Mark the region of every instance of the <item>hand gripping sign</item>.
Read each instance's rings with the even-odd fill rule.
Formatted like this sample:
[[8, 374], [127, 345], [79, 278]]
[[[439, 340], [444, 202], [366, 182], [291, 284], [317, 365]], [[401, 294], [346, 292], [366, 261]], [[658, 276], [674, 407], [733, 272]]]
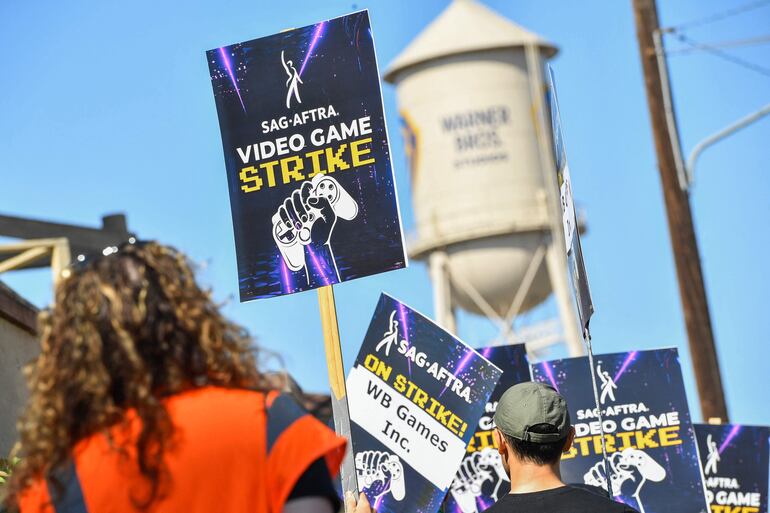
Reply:
[[[353, 368], [347, 378], [356, 470], [359, 486], [380, 513], [435, 513], [448, 491], [459, 496], [475, 493], [485, 472], [499, 474], [501, 465], [490, 451], [480, 452], [470, 461], [462, 461], [484, 411], [489, 397], [502, 372], [482, 354], [464, 344], [428, 319], [391, 297], [382, 294]], [[466, 480], [462, 485], [452, 483], [459, 466]]]
[[[676, 349], [655, 350], [596, 355], [597, 386], [602, 387], [601, 420], [595, 404], [592, 387], [587, 378], [590, 374], [588, 357], [569, 358], [532, 364], [532, 379], [552, 386], [565, 397], [576, 434], [571, 450], [561, 458], [561, 471], [564, 482], [612, 489], [612, 497], [644, 513], [668, 511], [702, 513], [707, 511], [702, 477], [698, 461], [698, 451], [690, 418], [678, 356]], [[601, 440], [606, 439], [607, 460], [602, 457]]]
[[[332, 394], [335, 428], [339, 434], [350, 437], [344, 375], [332, 284], [406, 267], [406, 258], [371, 28], [367, 10], [206, 52], [220, 126], [232, 214], [241, 301], [278, 296], [317, 288]], [[343, 490], [356, 491], [356, 469], [351, 455], [342, 463]], [[385, 473], [392, 493], [399, 492], [390, 470], [396, 462], [389, 460], [376, 472]]]

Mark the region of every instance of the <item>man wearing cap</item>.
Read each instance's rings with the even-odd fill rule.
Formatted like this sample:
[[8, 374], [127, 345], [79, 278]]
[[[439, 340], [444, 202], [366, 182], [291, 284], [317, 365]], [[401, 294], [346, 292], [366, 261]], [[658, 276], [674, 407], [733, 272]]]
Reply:
[[580, 488], [566, 485], [561, 480], [559, 463], [562, 454], [570, 449], [575, 432], [572, 427], [565, 399], [554, 389], [546, 385], [530, 382], [515, 385], [507, 390], [499, 400], [494, 418], [496, 426], [494, 435], [504, 467], [510, 478], [511, 488], [510, 493], [504, 496], [484, 513], [509, 513], [521, 511], [535, 511], [543, 513], [635, 513], [634, 509], [611, 500], [606, 496]]

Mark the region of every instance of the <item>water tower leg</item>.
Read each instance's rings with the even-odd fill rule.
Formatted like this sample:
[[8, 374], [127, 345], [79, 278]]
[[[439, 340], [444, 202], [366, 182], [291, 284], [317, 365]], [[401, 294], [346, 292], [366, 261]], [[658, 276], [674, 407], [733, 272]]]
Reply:
[[585, 352], [579, 327], [579, 323], [572, 302], [572, 295], [568, 281], [566, 256], [559, 240], [552, 240], [548, 245], [546, 260], [550, 280], [561, 319], [568, 351], [571, 356], [585, 355]]
[[431, 252], [429, 259], [429, 268], [430, 276], [433, 287], [434, 314], [436, 322], [447, 330], [452, 333], [456, 333], [456, 323], [451, 298], [451, 288], [449, 280], [448, 258], [447, 253], [441, 250]]

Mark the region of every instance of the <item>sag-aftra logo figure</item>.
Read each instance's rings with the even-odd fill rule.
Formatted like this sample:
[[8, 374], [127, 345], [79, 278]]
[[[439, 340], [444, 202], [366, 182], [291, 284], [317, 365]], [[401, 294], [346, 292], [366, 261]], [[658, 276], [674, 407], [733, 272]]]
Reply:
[[291, 99], [294, 97], [297, 103], [302, 103], [300, 98], [298, 85], [303, 83], [298, 72], [294, 66], [292, 60], [285, 61], [284, 52], [282, 49], [281, 56], [281, 60], [285, 71], [288, 77], [286, 83], [287, 89], [286, 104], [286, 108], [290, 108]]

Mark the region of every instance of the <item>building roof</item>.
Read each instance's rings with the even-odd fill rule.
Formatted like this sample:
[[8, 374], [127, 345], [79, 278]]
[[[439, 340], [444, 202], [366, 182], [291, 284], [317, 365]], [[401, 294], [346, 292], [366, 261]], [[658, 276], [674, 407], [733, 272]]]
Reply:
[[36, 322], [38, 309], [9, 287], [0, 281], [0, 318], [4, 319], [32, 334], [36, 333]]
[[557, 53], [557, 47], [536, 34], [505, 18], [476, 0], [455, 0], [433, 21], [390, 63], [384, 74], [384, 80], [394, 82], [398, 74], [405, 69], [424, 62], [450, 55], [493, 49], [520, 47], [528, 44], [532, 44], [541, 48], [547, 57], [551, 57]]

